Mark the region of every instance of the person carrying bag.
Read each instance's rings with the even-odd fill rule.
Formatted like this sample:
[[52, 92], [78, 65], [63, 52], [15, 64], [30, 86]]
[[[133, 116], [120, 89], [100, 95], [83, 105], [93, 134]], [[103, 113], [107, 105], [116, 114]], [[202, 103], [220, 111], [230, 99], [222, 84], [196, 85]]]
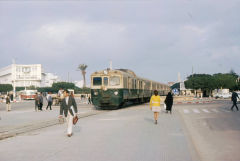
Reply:
[[63, 118], [63, 112], [66, 119], [67, 125], [67, 136], [70, 137], [71, 137], [73, 133], [72, 132], [73, 124], [76, 124], [78, 119], [77, 114], [78, 110], [77, 109], [76, 101], [75, 101], [74, 97], [73, 97], [69, 95], [69, 91], [68, 90], [64, 90], [64, 99], [63, 99], [60, 107], [60, 111], [59, 120], [62, 120]]
[[74, 110], [73, 106], [71, 106], [71, 108], [73, 112], [74, 115], [73, 120], [73, 125], [75, 125], [78, 121], [78, 117]]

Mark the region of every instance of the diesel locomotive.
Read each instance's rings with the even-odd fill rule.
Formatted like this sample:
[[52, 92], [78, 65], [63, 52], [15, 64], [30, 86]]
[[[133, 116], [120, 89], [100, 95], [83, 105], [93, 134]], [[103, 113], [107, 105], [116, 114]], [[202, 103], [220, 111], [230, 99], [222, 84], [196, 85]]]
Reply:
[[154, 90], [158, 90], [159, 95], [166, 95], [170, 91], [170, 87], [168, 85], [143, 78], [139, 77], [132, 71], [128, 69], [116, 69], [112, 70], [107, 68], [106, 70], [98, 71], [91, 74], [91, 96], [93, 105], [94, 105], [103, 109], [117, 109], [123, 106], [128, 102], [137, 103], [144, 103], [149, 101], [152, 95]]

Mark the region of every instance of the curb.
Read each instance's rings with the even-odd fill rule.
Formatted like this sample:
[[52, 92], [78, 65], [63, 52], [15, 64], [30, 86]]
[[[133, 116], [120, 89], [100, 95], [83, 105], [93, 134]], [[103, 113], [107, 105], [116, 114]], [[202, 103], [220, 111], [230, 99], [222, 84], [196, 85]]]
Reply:
[[[32, 131], [48, 127], [60, 124], [58, 119], [52, 119], [54, 120], [50, 120], [42, 122], [34, 123], [35, 124], [24, 125], [13, 129], [7, 130], [6, 130], [2, 132], [4, 134], [0, 134], [0, 140], [1, 140], [12, 137], [22, 134]], [[96, 111], [92, 112], [79, 115], [78, 116], [79, 118], [83, 118], [96, 115], [98, 114], [108, 112], [106, 111]]]

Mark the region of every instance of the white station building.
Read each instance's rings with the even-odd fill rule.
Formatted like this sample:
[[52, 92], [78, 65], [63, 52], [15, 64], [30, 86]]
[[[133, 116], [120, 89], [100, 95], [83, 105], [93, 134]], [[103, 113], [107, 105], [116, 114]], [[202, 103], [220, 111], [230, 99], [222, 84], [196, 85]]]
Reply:
[[12, 84], [14, 89], [16, 88], [14, 87], [27, 87], [31, 86], [40, 87], [49, 87], [55, 82], [59, 82], [59, 80], [57, 76], [51, 73], [44, 73], [43, 69], [41, 64], [33, 64], [29, 65], [17, 64], [13, 64], [6, 67], [0, 69], [0, 84]]

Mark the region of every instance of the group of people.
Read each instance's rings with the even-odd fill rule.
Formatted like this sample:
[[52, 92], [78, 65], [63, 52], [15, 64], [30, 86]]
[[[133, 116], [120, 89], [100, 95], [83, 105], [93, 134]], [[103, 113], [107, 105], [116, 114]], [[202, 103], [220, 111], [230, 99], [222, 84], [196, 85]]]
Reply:
[[[64, 96], [60, 106], [60, 111], [59, 120], [63, 120], [65, 116], [66, 120], [67, 128], [67, 136], [70, 137], [73, 135], [73, 120], [77, 115], [78, 111], [76, 102], [74, 98], [69, 92], [68, 90], [64, 90], [63, 94]], [[151, 98], [150, 103], [150, 107], [154, 113], [155, 124], [156, 123], [157, 125], [158, 115], [161, 109], [160, 108], [160, 97], [157, 90], [156, 91], [155, 89], [154, 94]], [[173, 99], [171, 92], [169, 92], [165, 100], [166, 107], [166, 111], [171, 113], [172, 109]]]
[[[43, 103], [43, 95], [41, 91], [40, 94], [36, 93], [35, 98], [35, 111], [42, 111]], [[47, 106], [46, 109], [47, 111], [49, 106], [50, 110], [52, 110], [52, 106], [51, 108], [52, 104], [52, 101], [53, 103], [52, 97], [50, 92], [49, 91], [46, 97], [47, 102]]]
[[[64, 90], [63, 95], [64, 95], [64, 99], [63, 97], [60, 107], [60, 112], [59, 119], [64, 119], [63, 117], [65, 116], [67, 124], [67, 136], [70, 137], [73, 135], [73, 123], [74, 117], [76, 117], [78, 112], [77, 105], [74, 97], [68, 90]], [[153, 95], [150, 100], [150, 109], [154, 112], [154, 116], [155, 124], [159, 123], [158, 122], [158, 117], [159, 113], [161, 110], [160, 106], [161, 100], [157, 90], [155, 90]], [[164, 102], [166, 106], [166, 113], [170, 112], [171, 115], [172, 111], [173, 99], [173, 94], [170, 92], [169, 92], [166, 97], [165, 101]], [[238, 106], [237, 108], [236, 102], [238, 95], [234, 92], [232, 96], [233, 106], [236, 106], [236, 107], [238, 111]], [[233, 108], [232, 106], [231, 110]]]
[[[151, 98], [150, 103], [150, 109], [154, 112], [154, 116], [155, 124], [157, 124], [158, 117], [160, 110], [161, 112], [160, 103], [160, 96], [158, 95], [158, 91], [156, 90], [155, 89], [154, 94]], [[173, 96], [171, 92], [169, 92], [165, 99], [164, 103], [166, 107], [166, 111], [168, 114], [168, 110], [171, 114], [173, 102]], [[238, 112], [239, 110], [237, 104], [237, 97], [239, 100], [239, 97], [237, 93], [233, 91], [232, 94], [231, 101], [232, 99], [233, 104], [231, 108], [232, 112], [235, 105], [236, 108]]]
[[[150, 102], [150, 109], [154, 112], [154, 116], [155, 124], [157, 124], [159, 112], [161, 111], [161, 107], [160, 106], [161, 100], [157, 90], [155, 90], [154, 93], [155, 94], [151, 97]], [[172, 113], [173, 97], [172, 93], [170, 92], [169, 92], [164, 102], [165, 104], [167, 114], [169, 110], [170, 113]]]

